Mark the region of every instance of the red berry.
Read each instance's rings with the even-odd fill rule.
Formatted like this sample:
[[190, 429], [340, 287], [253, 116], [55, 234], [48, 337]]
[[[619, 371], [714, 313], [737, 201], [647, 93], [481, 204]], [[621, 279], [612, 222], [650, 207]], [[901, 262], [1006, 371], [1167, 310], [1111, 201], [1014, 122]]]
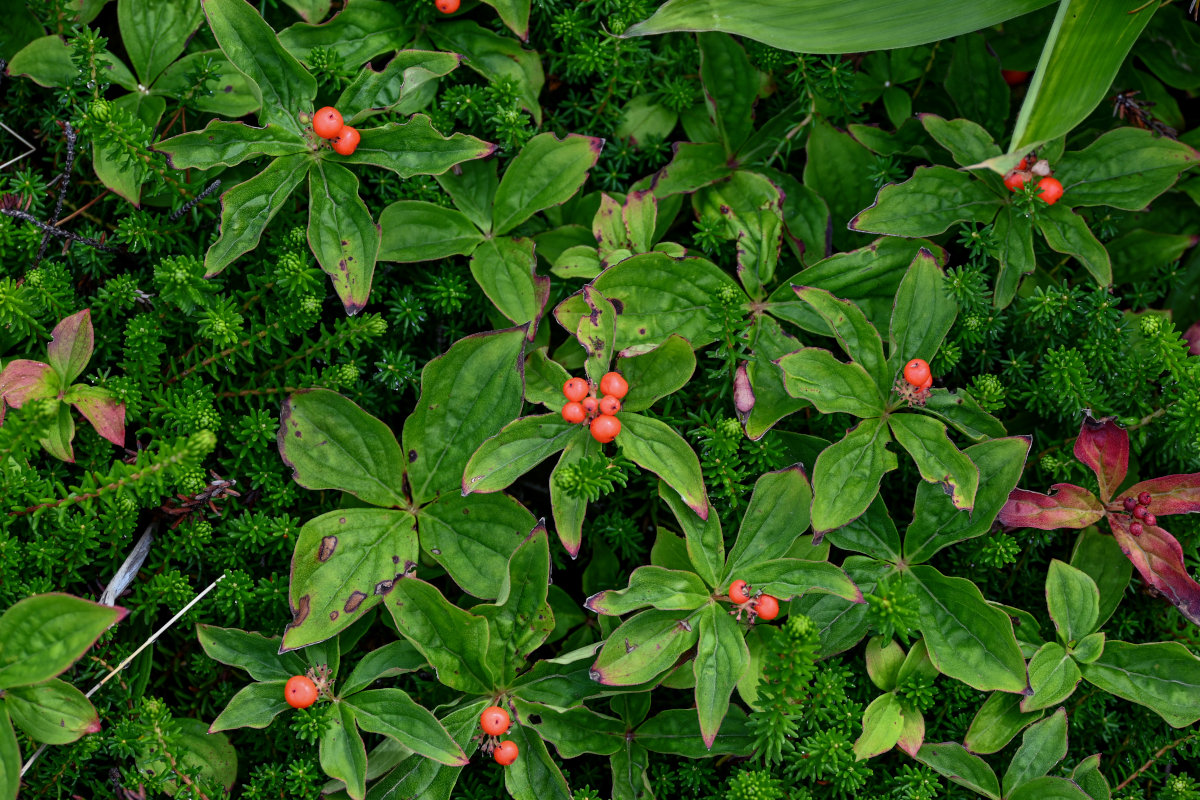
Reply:
[[485, 709], [480, 715], [480, 726], [484, 733], [490, 736], [499, 736], [508, 732], [511, 723], [510, 716], [506, 710], [498, 706], [492, 706]]
[[602, 378], [600, 382], [600, 391], [605, 395], [609, 395], [619, 400], [625, 397], [629, 388], [627, 381], [618, 373], [614, 372], [608, 372]]
[[[444, 14], [451, 14], [457, 11], [460, 6], [460, 0], [436, 0], [435, 4], [437, 9]], [[515, 743], [513, 746], [515, 751]], [[515, 761], [515, 753], [513, 758]]]
[[1004, 178], [1004, 184], [1009, 190], [1015, 192], [1020, 190], [1030, 178], [1029, 174], [1020, 170], [1015, 170], [1008, 173]]
[[750, 598], [750, 594], [749, 587], [746, 581], [739, 579], [731, 583], [728, 590], [728, 595], [731, 601], [737, 604], [742, 604], [747, 602]]
[[596, 413], [598, 406], [598, 401], [593, 397], [585, 397], [581, 402], [586, 411], [589, 415]]
[[[508, 766], [515, 762], [519, 754], [519, 749], [515, 742], [507, 740], [502, 742], [495, 750], [493, 756], [495, 761], [502, 766]], [[453, 1], [457, 4], [457, 0]], [[443, 3], [443, 0], [438, 1]]]
[[320, 109], [314, 114], [312, 125], [314, 132], [323, 139], [330, 139], [338, 135], [344, 126], [343, 116], [332, 106], [327, 106]]
[[331, 143], [333, 150], [341, 155], [348, 156], [352, 154], [356, 149], [360, 141], [361, 137], [358, 131], [354, 128], [350, 126], [343, 126]]
[[909, 361], [904, 368], [904, 377], [907, 382], [914, 386], [920, 387], [931, 375], [929, 364], [925, 360], [917, 358]]
[[578, 402], [583, 401], [588, 394], [589, 390], [589, 385], [584, 379], [577, 377], [573, 377], [566, 381], [563, 387], [563, 393], [566, 398], [571, 401]]
[[1134, 498], [1130, 497], [1126, 497], [1123, 502], [1124, 508], [1127, 512], [1132, 512], [1138, 503]]
[[1048, 204], [1053, 204], [1059, 200], [1062, 196], [1064, 191], [1061, 183], [1058, 179], [1051, 177], [1045, 177], [1038, 181], [1039, 193], [1038, 197]]
[[1022, 158], [1015, 168], [1018, 171], [1022, 171], [1028, 169], [1029, 162], [1028, 156]]
[[1130, 531], [1133, 536], [1141, 536], [1144, 530], [1142, 523], [1138, 522], [1133, 522], [1130, 526]]
[[931, 375], [922, 382], [918, 388], [922, 390], [928, 391], [932, 387], [933, 379]]
[[764, 594], [759, 597], [754, 606], [754, 611], [757, 617], [763, 620], [769, 621], [775, 619], [779, 613], [779, 601], [771, 595]]
[[598, 403], [598, 408], [601, 414], [614, 415], [620, 411], [621, 405], [619, 400], [615, 396], [608, 395], [601, 398]]
[[1132, 511], [1132, 515], [1135, 519], [1142, 520], [1147, 516], [1147, 511], [1145, 506], [1136, 505]]
[[1027, 71], [1015, 70], [1002, 70], [1002, 77], [1007, 84], [1014, 87], [1023, 84], [1031, 73]]
[[1149, 506], [1152, 499], [1152, 495], [1148, 492], [1144, 491], [1139, 494], [1137, 501], [1138, 503], [1144, 506]]
[[582, 423], [586, 419], [587, 415], [584, 405], [578, 402], [567, 402], [562, 409], [562, 415], [564, 420], [573, 424]]
[[602, 414], [594, 419], [590, 426], [590, 430], [595, 440], [603, 444], [613, 441], [619, 433], [621, 428], [621, 422], [614, 416]]
[[285, 686], [285, 698], [287, 703], [295, 708], [306, 708], [312, 706], [318, 698], [318, 691], [314, 682], [305, 675], [297, 675], [289, 678]]
[[1145, 525], [1153, 527], [1157, 525], [1157, 520], [1156, 515], [1151, 513], [1147, 513], [1144, 518], [1143, 521]]

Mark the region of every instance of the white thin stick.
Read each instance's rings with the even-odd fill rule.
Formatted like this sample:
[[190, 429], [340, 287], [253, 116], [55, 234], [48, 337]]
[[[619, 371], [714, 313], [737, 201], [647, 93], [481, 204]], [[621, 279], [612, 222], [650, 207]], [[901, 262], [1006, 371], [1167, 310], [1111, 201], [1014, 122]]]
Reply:
[[[117, 667], [86, 693], [85, 697], [89, 698], [94, 694], [106, 683], [118, 674], [142, 652], [153, 643], [214, 588], [225, 577], [223, 573], [150, 637], [138, 648], [121, 662]], [[43, 744], [30, 758], [23, 766], [20, 775], [24, 776], [48, 745]]]

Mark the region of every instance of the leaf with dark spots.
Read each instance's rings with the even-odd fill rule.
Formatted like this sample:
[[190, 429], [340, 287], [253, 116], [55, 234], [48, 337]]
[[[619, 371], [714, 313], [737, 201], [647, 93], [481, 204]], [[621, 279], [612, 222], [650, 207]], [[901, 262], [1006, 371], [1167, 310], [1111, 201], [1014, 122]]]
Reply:
[[[324, 536], [317, 551], [317, 560], [323, 563], [329, 560], [333, 555], [336, 550], [338, 539], [336, 536]], [[344, 524], [346, 518], [342, 517], [339, 521]]]
[[1129, 438], [1127, 432], [1116, 424], [1114, 416], [1097, 420], [1086, 414], [1074, 448], [1074, 455], [1093, 470], [1099, 480], [1100, 496], [1101, 501], [1107, 503], [1125, 478], [1129, 459]]
[[301, 625], [307, 620], [310, 610], [310, 597], [304, 594], [291, 609], [293, 616], [292, 622], [287, 626], [289, 630], [297, 627]]
[[363, 601], [367, 599], [368, 595], [358, 590], [354, 590], [346, 601], [343, 609], [348, 613], [356, 612], [362, 605]]
[[1052, 485], [1053, 495], [1045, 495], [1022, 489], [1014, 489], [997, 517], [1001, 524], [1011, 528], [1023, 527], [1050, 530], [1062, 528], [1084, 528], [1098, 521], [1104, 514], [1104, 507], [1092, 493], [1081, 487], [1065, 483]]

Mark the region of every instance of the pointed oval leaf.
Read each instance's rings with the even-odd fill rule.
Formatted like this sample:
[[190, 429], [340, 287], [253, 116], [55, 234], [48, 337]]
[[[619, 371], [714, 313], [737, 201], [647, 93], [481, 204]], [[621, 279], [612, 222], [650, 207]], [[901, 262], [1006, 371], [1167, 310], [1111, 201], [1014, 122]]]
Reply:
[[695, 353], [690, 343], [681, 336], [672, 333], [659, 345], [648, 351], [630, 355], [620, 354], [615, 369], [626, 378], [630, 387], [629, 392], [622, 402], [622, 409], [626, 411], [644, 411], [660, 399], [674, 393], [686, 385], [695, 371], [696, 361]]
[[1051, 561], [1046, 584], [1047, 603], [1051, 617], [1062, 640], [1069, 643], [1080, 639], [1096, 630], [1099, 613], [1100, 596], [1097, 586], [1088, 574], [1056, 559]]
[[399, 581], [386, 605], [399, 631], [420, 651], [435, 670], [439, 681], [450, 688], [465, 692], [480, 694], [491, 691], [494, 680], [488, 661], [489, 628], [486, 620], [461, 609], [448, 602], [435, 587], [418, 579], [409, 578]]
[[933, 389], [922, 410], [928, 414], [945, 422], [974, 443], [978, 443], [1006, 436], [1006, 431], [1002, 423], [992, 415], [984, 411], [972, 396], [963, 392], [951, 392], [941, 389]]
[[464, 497], [457, 493], [448, 493], [421, 509], [418, 518], [422, 548], [438, 562], [463, 591], [480, 598], [496, 598], [499, 594], [506, 574], [509, 557], [526, 537], [535, 524], [534, 516], [517, 501], [505, 494], [472, 495]]
[[455, 255], [469, 255], [485, 238], [465, 215], [456, 210], [423, 201], [401, 200], [386, 207], [380, 215], [382, 238], [378, 259], [406, 263], [439, 259]]
[[83, 655], [98, 637], [128, 614], [126, 609], [102, 605], [65, 594], [51, 593], [26, 597], [8, 608], [0, 617], [0, 689], [39, 683], [57, 676]]
[[863, 515], [843, 526], [829, 531], [826, 535], [826, 540], [842, 549], [866, 554], [874, 558], [895, 563], [901, 559], [901, 543], [898, 531], [888, 512], [882, 497], [877, 495]]
[[344, 703], [352, 709], [357, 723], [364, 731], [385, 735], [405, 745], [414, 752], [448, 766], [465, 766], [468, 762], [467, 756], [433, 714], [417, 703], [404, 691], [394, 688], [361, 691], [345, 699]]
[[753, 749], [753, 734], [749, 727], [746, 712], [732, 705], [711, 747], [706, 747], [701, 736], [696, 713], [691, 709], [668, 709], [645, 721], [634, 733], [634, 741], [653, 752], [693, 759], [719, 755], [749, 755]]
[[[306, 156], [298, 154], [276, 158], [259, 174], [233, 187], [221, 195], [222, 212], [219, 238], [207, 251], [205, 257], [206, 278], [218, 274], [239, 257], [257, 247], [263, 232], [308, 172], [311, 162]], [[242, 4], [244, 0], [222, 0], [227, 2]]]
[[497, 237], [484, 240], [474, 251], [470, 263], [471, 273], [486, 295], [507, 319], [516, 324], [530, 323], [529, 337], [533, 338], [550, 293], [550, 277], [537, 275], [533, 239], [523, 238]]
[[854, 303], [836, 298], [828, 291], [820, 288], [792, 285], [800, 301], [809, 305], [813, 310], [828, 326], [829, 330], [852, 360], [863, 367], [874, 380], [881, 391], [889, 391], [892, 380], [884, 358], [882, 340], [861, 309]]
[[1056, 712], [1029, 727], [1024, 733], [1021, 744], [1011, 761], [1002, 781], [1002, 785], [1005, 796], [1009, 796], [1018, 787], [1044, 775], [1065, 757], [1067, 750], [1067, 716], [1064, 708], [1059, 708]]
[[520, 418], [506, 425], [499, 433], [483, 442], [467, 462], [462, 478], [462, 493], [487, 493], [501, 491], [542, 462], [582, 436], [585, 428], [580, 425], [566, 422], [558, 412]]
[[948, 120], [935, 114], [923, 113], [917, 115], [922, 125], [931, 137], [950, 152], [953, 159], [959, 166], [968, 167], [993, 157], [1001, 155], [1001, 151], [985, 128], [970, 119], [960, 119]]
[[296, 653], [280, 652], [280, 637], [266, 637], [260, 634], [232, 628], [223, 628], [211, 625], [201, 624], [196, 626], [198, 639], [206, 654], [215, 661], [246, 670], [255, 681], [286, 681], [289, 677], [305, 672], [305, 663]]
[[883, 474], [897, 467], [896, 456], [885, 447], [891, 439], [883, 418], [877, 418], [863, 420], [840, 441], [824, 449], [815, 462], [813, 473], [812, 527], [818, 539], [828, 531], [845, 525], [864, 513], [876, 497]]
[[563, 203], [574, 195], [586, 180], [590, 169], [594, 167], [604, 144], [602, 139], [570, 134], [560, 140], [549, 132], [531, 138], [509, 165], [496, 192], [493, 213], [493, 228], [496, 234], [507, 233], [539, 211]]
[[1129, 528], [1133, 518], [1111, 513], [1108, 517], [1112, 531], [1123, 552], [1130, 560], [1146, 582], [1152, 586], [1171, 602], [1184, 616], [1195, 624], [1200, 624], [1200, 585], [1192, 577], [1185, 563], [1181, 545], [1170, 533], [1160, 527], [1145, 525], [1141, 536], [1134, 536]]
[[658, 476], [677, 493], [692, 510], [704, 520], [708, 515], [708, 503], [698, 457], [684, 439], [672, 428], [660, 420], [633, 413], [622, 412], [617, 417], [622, 423], [622, 430], [616, 441], [622, 455]]
[[286, 700], [286, 680], [273, 680], [248, 684], [236, 693], [209, 727], [209, 733], [213, 733], [242, 728], [262, 729], [268, 727], [278, 715], [292, 708]]
[[1142, 210], [1160, 194], [1172, 186], [1180, 173], [1200, 163], [1200, 153], [1184, 143], [1133, 127], [1122, 127], [1103, 134], [1083, 150], [1066, 152], [1055, 166], [1055, 175], [1064, 185], [1064, 197], [1071, 207], [1104, 205], [1132, 211]]
[[583, 459], [599, 453], [602, 447], [589, 433], [578, 435], [567, 443], [550, 476], [550, 492], [552, 511], [555, 528], [560, 541], [573, 560], [578, 556], [582, 542], [582, 529], [587, 507], [587, 498], [583, 496], [573, 495], [564, 490], [558, 478], [560, 474]]
[[47, 361], [59, 376], [64, 386], [70, 384], [82, 373], [90, 359], [94, 348], [94, 333], [89, 309], [85, 309], [60, 321], [52, 331], [52, 339], [47, 346]]
[[1074, 781], [1063, 778], [1048, 776], [1042, 776], [1019, 786], [1008, 796], [1007, 800], [1095, 800]]
[[684, 534], [686, 545], [686, 560], [710, 588], [716, 588], [725, 563], [725, 549], [720, 518], [709, 505], [707, 519], [703, 519], [675, 492], [661, 479], [659, 485], [659, 497], [670, 507]]
[[1110, 256], [1083, 218], [1064, 205], [1054, 205], [1040, 208], [1035, 220], [1035, 224], [1052, 250], [1075, 258], [1090, 272], [1100, 286], [1105, 287], [1112, 283], [1112, 269]]
[[214, 119], [204, 129], [175, 136], [155, 144], [153, 149], [166, 155], [170, 166], [175, 169], [206, 168], [217, 166], [234, 166], [250, 159], [263, 156], [277, 157], [308, 152], [309, 147], [303, 138], [292, 130], [273, 124], [258, 128], [239, 122], [230, 122]]
[[572, 795], [559, 767], [550, 755], [542, 738], [532, 726], [518, 725], [511, 728], [507, 737], [517, 743], [520, 755], [516, 762], [504, 769], [505, 787], [514, 800], [571, 800]]
[[309, 173], [309, 209], [308, 242], [322, 269], [332, 280], [334, 287], [348, 314], [356, 314], [367, 304], [381, 237], [380, 227], [374, 222], [358, 192], [358, 178], [349, 170], [335, 163], [316, 161]]
[[586, 311], [578, 320], [574, 333], [586, 355], [584, 365], [586, 374], [593, 386], [597, 386], [608, 371], [615, 351], [617, 306], [592, 286], [585, 286], [580, 294]]
[[692, 610], [709, 602], [710, 594], [703, 581], [693, 573], [653, 566], [643, 566], [634, 570], [630, 575], [628, 587], [621, 590], [608, 590], [592, 595], [584, 604], [586, 608], [598, 614], [613, 616], [621, 616], [645, 607], [653, 607], [662, 610]]
[[1036, 711], [1056, 705], [1067, 699], [1075, 690], [1081, 678], [1079, 669], [1074, 660], [1059, 643], [1047, 643], [1040, 648], [1029, 661], [1028, 670], [1031, 694], [1023, 699], [1020, 707], [1022, 711]]
[[87, 419], [102, 437], [119, 446], [125, 446], [125, 422], [126, 406], [110, 391], [101, 387], [77, 384], [70, 387], [63, 396], [63, 401], [72, 405]]
[[34, 686], [12, 687], [5, 692], [5, 701], [13, 722], [35, 741], [47, 744], [59, 745], [74, 742], [86, 734], [100, 731], [101, 724], [96, 710], [80, 690], [58, 679], [53, 679]]
[[610, 634], [591, 669], [592, 679], [604, 685], [615, 686], [639, 684], [655, 679], [674, 666], [678, 658], [695, 645], [698, 639], [697, 621], [700, 612], [647, 610], [634, 615]]
[[[740, 576], [746, 565], [784, 557], [796, 541], [808, 528], [808, 509], [812, 502], [812, 489], [801, 465], [795, 464], [781, 470], [765, 473], [756, 480], [749, 504], [743, 516], [737, 537], [727, 558], [721, 581]], [[782, 509], [789, 509], [789, 513], [780, 513]]]
[[9, 715], [6, 705], [0, 703], [0, 796], [7, 798], [17, 798], [20, 785], [21, 755], [15, 732], [9, 720]]
[[910, 179], [900, 184], [888, 184], [880, 190], [874, 202], [850, 221], [850, 229], [858, 232], [910, 237], [932, 236], [945, 232], [950, 226], [960, 222], [991, 223], [1003, 201], [983, 183], [968, 173], [941, 166], [917, 167]]
[[1135, 497], [1144, 491], [1151, 495], [1151, 508], [1156, 515], [1163, 516], [1175, 514], [1200, 513], [1200, 473], [1190, 473], [1165, 476], [1140, 482], [1129, 488], [1123, 495]]
[[921, 414], [892, 414], [888, 419], [894, 437], [914, 459], [923, 480], [936, 485], [949, 496], [955, 508], [969, 512], [973, 510], [980, 481], [980, 470], [963, 451], [959, 450], [950, 439], [945, 424]]
[[735, 574], [743, 575], [755, 590], [761, 590], [782, 600], [795, 598], [812, 592], [832, 594], [853, 603], [865, 603], [861, 591], [840, 568], [826, 561], [816, 561], [793, 558], [782, 558], [769, 561], [747, 564]]
[[1001, 524], [1011, 528], [1034, 528], [1044, 530], [1054, 530], [1062, 528], [1084, 528], [1094, 523], [1104, 516], [1104, 507], [1089, 490], [1070, 484], [1055, 484], [1051, 487], [1052, 495], [1045, 495], [1022, 489], [1014, 489], [997, 517]]
[[838, 360], [828, 350], [808, 346], [775, 360], [783, 373], [786, 390], [793, 397], [809, 401], [822, 413], [848, 413], [861, 418], [879, 417], [884, 412], [884, 399], [879, 388], [861, 364], [855, 362], [845, 363]]
[[695, 683], [695, 696], [701, 735], [706, 747], [711, 748], [728, 712], [733, 690], [749, 665], [750, 657], [743, 630], [721, 606], [711, 603], [701, 613], [698, 621], [699, 637], [693, 668]]
[[342, 92], [335, 105], [343, 115], [346, 124], [358, 123], [372, 112], [393, 109], [419, 89], [454, 70], [461, 63], [462, 57], [455, 53], [434, 51], [403, 50], [396, 53], [382, 70], [377, 71], [368, 63]]
[[463, 162], [490, 156], [495, 152], [495, 146], [459, 132], [445, 138], [434, 128], [426, 115], [418, 114], [405, 122], [392, 122], [376, 128], [360, 129], [361, 140], [352, 155], [339, 155], [325, 150], [321, 154], [324, 159], [345, 164], [371, 165], [392, 171], [402, 179], [418, 175], [438, 175]]
[[368, 687], [377, 680], [419, 670], [426, 665], [425, 659], [409, 641], [401, 639], [378, 648], [364, 655], [340, 687], [339, 696], [344, 698], [357, 693]]
[[889, 751], [897, 744], [903, 731], [903, 714], [900, 702], [894, 693], [888, 692], [878, 697], [866, 707], [862, 719], [862, 733], [854, 744], [853, 749], [857, 760], [865, 760]]
[[366, 794], [365, 782], [366, 778], [367, 758], [365, 746], [356, 726], [353, 709], [344, 702], [336, 702], [327, 706], [326, 715], [327, 726], [323, 730], [319, 743], [319, 762], [322, 770], [330, 777], [343, 782], [350, 797], [356, 800], [363, 800]]
[[1024, 699], [1024, 695], [1006, 692], [993, 692], [979, 709], [972, 721], [964, 739], [964, 746], [972, 752], [986, 754], [998, 752], [1006, 746], [1025, 727], [1042, 717], [1045, 712], [1040, 710], [1027, 712], [1021, 710], [1021, 704]]
[[932, 361], [957, 317], [957, 304], [946, 290], [944, 272], [931, 251], [921, 247], [897, 288], [889, 329], [891, 344], [888, 364], [893, 375], [901, 372], [905, 363], [914, 358]]
[[938, 744], [927, 744], [921, 747], [914, 758], [952, 781], [979, 793], [993, 800], [1000, 800], [1000, 783], [995, 773], [984, 760], [970, 753], [956, 742], [946, 742]]
[[1080, 667], [1085, 679], [1102, 690], [1147, 707], [1162, 717], [1173, 727], [1179, 728], [1191, 725], [1200, 718], [1200, 660], [1182, 645], [1175, 642], [1166, 643], [1136, 644], [1113, 641], [1106, 644], [1104, 652], [1097, 661]]

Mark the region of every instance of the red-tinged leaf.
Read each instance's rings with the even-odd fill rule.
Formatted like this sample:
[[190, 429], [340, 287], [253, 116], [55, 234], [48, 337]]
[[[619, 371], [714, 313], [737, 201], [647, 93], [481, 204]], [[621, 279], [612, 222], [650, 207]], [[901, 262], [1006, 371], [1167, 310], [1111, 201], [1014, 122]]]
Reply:
[[10, 407], [19, 408], [27, 401], [55, 396], [59, 391], [61, 384], [53, 368], [48, 364], [31, 360], [18, 359], [9, 362], [0, 375], [0, 396]]
[[100, 387], [76, 385], [69, 388], [64, 397], [65, 402], [73, 404], [93, 426], [102, 437], [119, 446], [123, 446], [125, 439], [125, 404], [121, 402], [109, 391]]
[[59, 375], [64, 385], [69, 384], [82, 373], [92, 355], [94, 344], [94, 333], [89, 310], [85, 309], [60, 321], [52, 331], [53, 339], [47, 346], [48, 362]]
[[1129, 454], [1129, 440], [1127, 432], [1116, 424], [1112, 416], [1098, 420], [1086, 415], [1074, 448], [1074, 455], [1093, 470], [1098, 477], [1100, 489], [1100, 499], [1107, 503], [1126, 476]]
[[1200, 473], [1190, 473], [1165, 476], [1141, 482], [1131, 487], [1123, 496], [1137, 497], [1141, 492], [1148, 492], [1152, 499], [1148, 510], [1158, 516], [1191, 513], [1200, 513]]
[[1003, 526], [1014, 528], [1033, 528], [1045, 530], [1053, 530], [1061, 528], [1084, 528], [1100, 519], [1104, 514], [1104, 507], [1092, 493], [1081, 487], [1065, 483], [1052, 485], [1052, 496], [1015, 488], [997, 518]]
[[1185, 565], [1181, 546], [1172, 535], [1160, 527], [1144, 525], [1141, 536], [1134, 536], [1128, 528], [1133, 519], [1124, 515], [1110, 514], [1108, 518], [1115, 537], [1123, 552], [1132, 562], [1145, 581], [1166, 597], [1192, 624], [1200, 624], [1200, 585], [1190, 576]]

